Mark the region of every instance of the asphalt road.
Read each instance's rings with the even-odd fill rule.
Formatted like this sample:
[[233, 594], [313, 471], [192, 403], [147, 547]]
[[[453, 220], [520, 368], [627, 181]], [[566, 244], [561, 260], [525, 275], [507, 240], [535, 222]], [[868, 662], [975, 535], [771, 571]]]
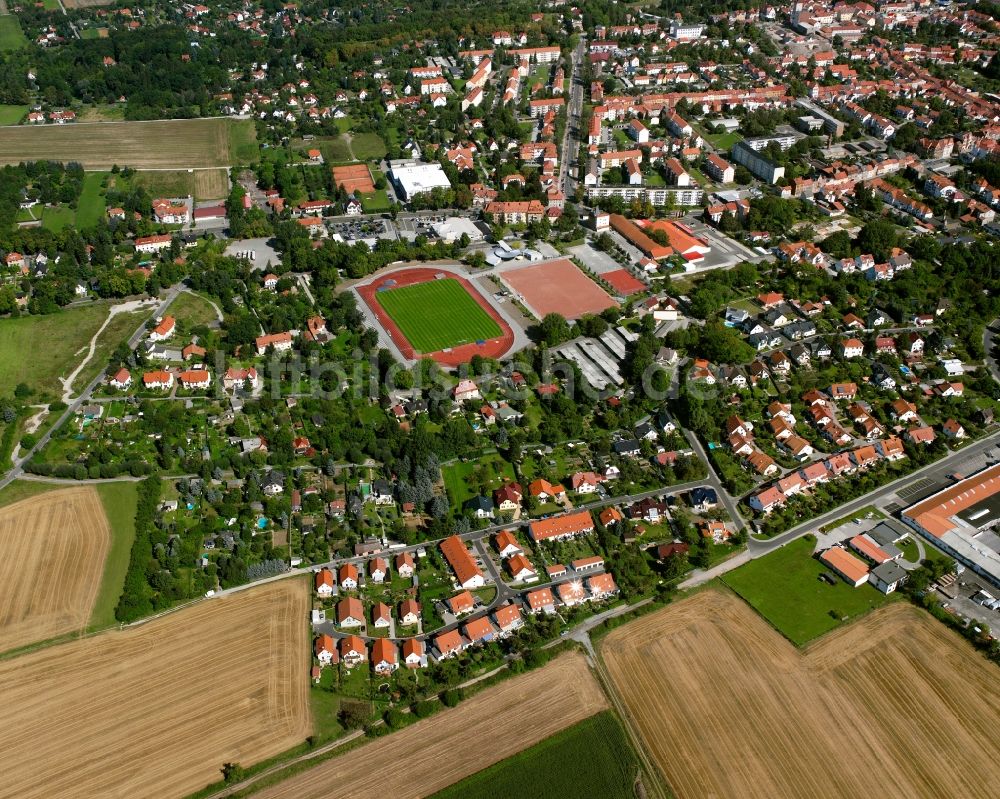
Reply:
[[567, 109], [567, 116], [559, 169], [559, 188], [569, 198], [576, 192], [576, 181], [570, 172], [570, 167], [577, 163], [580, 138], [583, 133], [580, 129], [580, 125], [583, 102], [584, 88], [579, 76], [579, 66], [584, 55], [586, 39], [582, 36], [573, 52], [570, 67], [570, 94]]

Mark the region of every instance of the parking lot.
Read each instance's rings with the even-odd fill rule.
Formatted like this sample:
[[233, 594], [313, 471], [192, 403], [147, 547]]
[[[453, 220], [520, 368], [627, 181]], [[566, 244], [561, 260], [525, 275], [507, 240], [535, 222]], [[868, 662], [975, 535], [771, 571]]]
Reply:
[[967, 571], [961, 575], [957, 584], [958, 592], [956, 597], [952, 598], [939, 591], [934, 592], [945, 608], [955, 613], [961, 618], [987, 624], [993, 629], [1000, 629], [1000, 611], [990, 609], [972, 601], [971, 597], [976, 594], [979, 590], [984, 589], [994, 597], [1000, 597], [1000, 590], [987, 584], [975, 575]]
[[744, 261], [755, 263], [759, 262], [770, 256], [763, 255], [728, 237], [699, 219], [685, 217], [682, 222], [691, 228], [697, 237], [706, 239], [713, 250], [697, 265], [696, 272], [720, 268], [727, 268]]
[[329, 225], [330, 232], [338, 234], [347, 241], [362, 239], [380, 238], [393, 240], [397, 238], [395, 229], [391, 221], [371, 218], [365, 218], [349, 221], [339, 221]]
[[225, 250], [224, 254], [233, 257], [241, 257], [251, 261], [252, 268], [256, 270], [263, 270], [268, 264], [277, 265], [281, 263], [280, 256], [269, 243], [269, 239], [258, 238], [234, 241]]

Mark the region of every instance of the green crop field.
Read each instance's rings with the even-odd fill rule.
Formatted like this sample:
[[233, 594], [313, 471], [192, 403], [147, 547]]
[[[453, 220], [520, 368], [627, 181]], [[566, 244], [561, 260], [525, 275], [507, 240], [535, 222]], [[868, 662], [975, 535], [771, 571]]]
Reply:
[[25, 105], [4, 105], [0, 104], [0, 125], [16, 125], [22, 120], [30, 108]]
[[398, 326], [413, 347], [421, 353], [430, 353], [474, 342], [499, 337], [502, 333], [501, 328], [473, 298], [457, 280], [448, 278], [379, 292], [375, 295], [379, 303]]
[[101, 499], [111, 532], [111, 539], [99, 590], [91, 616], [90, 625], [94, 630], [115, 625], [114, 611], [122, 592], [135, 536], [135, 517], [137, 506], [137, 492], [135, 482], [105, 482], [96, 487]]
[[[814, 541], [804, 537], [796, 540], [770, 554], [754, 560], [723, 576], [721, 580], [747, 602], [774, 627], [794, 644], [801, 646], [848, 621], [897, 598], [897, 594], [884, 595], [868, 583], [857, 588], [850, 586], [812, 556]], [[823, 572], [832, 575], [837, 583], [832, 586], [818, 578]]]
[[84, 180], [82, 192], [78, 202], [75, 224], [78, 229], [86, 229], [97, 225], [105, 216], [106, 210], [104, 182], [106, 178], [106, 173], [86, 173]]
[[9, 14], [0, 16], [0, 51], [8, 51], [20, 49], [26, 46], [28, 42], [21, 28], [17, 17]]
[[431, 799], [502, 799], [529, 795], [535, 799], [562, 799], [567, 796], [582, 795], [607, 799], [633, 799], [637, 794], [634, 788], [639, 769], [637, 758], [626, 737], [621, 725], [612, 713], [605, 711], [582, 721], [520, 753], [473, 775], [434, 795]]

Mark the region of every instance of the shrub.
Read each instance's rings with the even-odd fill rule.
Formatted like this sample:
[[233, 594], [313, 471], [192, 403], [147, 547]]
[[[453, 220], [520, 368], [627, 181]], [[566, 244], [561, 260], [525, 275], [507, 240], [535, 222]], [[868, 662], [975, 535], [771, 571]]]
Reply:
[[461, 689], [450, 689], [441, 694], [441, 702], [447, 707], [455, 707], [462, 700], [463, 696]]
[[428, 717], [439, 710], [442, 706], [440, 701], [433, 699], [418, 702], [413, 705], [411, 709], [414, 716], [421, 719]]

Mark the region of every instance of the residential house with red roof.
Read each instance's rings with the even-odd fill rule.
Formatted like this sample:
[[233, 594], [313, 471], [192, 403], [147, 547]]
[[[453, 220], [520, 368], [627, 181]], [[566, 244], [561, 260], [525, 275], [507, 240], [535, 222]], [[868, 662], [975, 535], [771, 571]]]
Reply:
[[420, 603], [413, 599], [404, 599], [399, 605], [399, 623], [405, 627], [411, 627], [415, 624], [420, 624]]
[[362, 627], [365, 623], [364, 608], [360, 600], [355, 597], [346, 597], [338, 602], [336, 606], [336, 614], [338, 626], [345, 627]]
[[149, 340], [153, 342], [158, 342], [166, 339], [172, 336], [175, 331], [176, 322], [173, 316], [164, 316], [158, 323], [149, 333]]
[[174, 383], [174, 375], [168, 371], [162, 370], [158, 370], [144, 373], [143, 378], [143, 386], [147, 389], [169, 389], [173, 387]]
[[441, 542], [440, 549], [445, 559], [455, 574], [458, 585], [467, 589], [482, 587], [485, 583], [484, 575], [466, 546], [459, 536], [454, 535]]
[[316, 639], [314, 643], [314, 653], [321, 666], [327, 666], [334, 663], [336, 658], [339, 660], [338, 652], [333, 638], [328, 634], [321, 634]]
[[439, 659], [449, 658], [465, 650], [467, 645], [461, 634], [456, 630], [451, 630], [446, 632], [439, 634], [434, 637], [434, 646], [438, 653]]
[[406, 667], [410, 669], [425, 667], [427, 663], [425, 652], [425, 646], [422, 640], [413, 638], [409, 638], [403, 641], [402, 648], [403, 660]]
[[494, 612], [493, 617], [501, 634], [508, 635], [522, 626], [523, 622], [519, 605], [513, 604], [509, 604], [499, 608]]
[[348, 668], [352, 668], [357, 665], [366, 661], [368, 656], [367, 648], [363, 640], [359, 637], [355, 635], [349, 635], [341, 639], [340, 644], [340, 661]]
[[469, 591], [463, 591], [458, 594], [453, 596], [446, 600], [446, 604], [453, 615], [458, 616], [472, 611], [475, 606], [475, 599]]
[[372, 646], [371, 657], [371, 661], [373, 669], [377, 674], [390, 674], [398, 668], [398, 655], [395, 644], [389, 638], [378, 638]]
[[513, 532], [508, 529], [497, 534], [494, 538], [494, 544], [501, 558], [508, 558], [514, 555], [523, 554], [523, 550]]
[[132, 377], [128, 369], [124, 368], [120, 368], [109, 380], [109, 385], [113, 388], [121, 390], [126, 390], [132, 385]]
[[321, 597], [328, 597], [333, 594], [334, 586], [334, 578], [333, 573], [326, 567], [315, 573], [315, 589], [317, 594]]
[[533, 615], [542, 612], [551, 613], [555, 611], [555, 600], [550, 588], [546, 587], [528, 593], [524, 598], [529, 610]]
[[359, 570], [354, 564], [348, 563], [342, 565], [338, 571], [338, 583], [340, 587], [346, 590], [354, 590], [358, 588]]
[[617, 593], [618, 589], [613, 577], [609, 572], [589, 577], [586, 581], [586, 586], [592, 601], [599, 601], [610, 597]]

